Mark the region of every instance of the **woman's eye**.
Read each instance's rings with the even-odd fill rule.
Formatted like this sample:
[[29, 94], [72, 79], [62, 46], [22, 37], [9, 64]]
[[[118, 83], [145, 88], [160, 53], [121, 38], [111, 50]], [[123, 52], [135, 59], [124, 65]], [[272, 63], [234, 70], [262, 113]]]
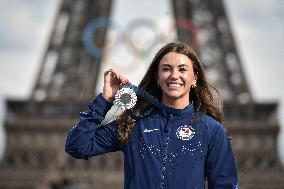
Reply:
[[181, 68], [180, 71], [183, 72], [187, 71], [187, 69], [183, 68]]
[[163, 71], [170, 71], [170, 68], [163, 68]]

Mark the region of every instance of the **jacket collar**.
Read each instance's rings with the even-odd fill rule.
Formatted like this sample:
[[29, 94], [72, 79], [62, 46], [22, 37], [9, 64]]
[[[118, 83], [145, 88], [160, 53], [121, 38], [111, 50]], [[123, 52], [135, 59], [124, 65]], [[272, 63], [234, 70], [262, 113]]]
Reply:
[[144, 117], [151, 113], [154, 110], [159, 112], [163, 112], [163, 114], [168, 115], [180, 116], [181, 115], [188, 115], [194, 113], [194, 105], [192, 101], [190, 104], [183, 109], [176, 109], [165, 105], [161, 103], [159, 104], [155, 104], [141, 115], [138, 117]]
[[185, 115], [192, 114], [194, 111], [194, 106], [192, 102], [189, 105], [182, 109], [178, 109], [171, 107], [165, 105], [161, 103], [161, 105], [157, 108], [159, 108], [163, 111], [168, 114], [179, 116], [181, 115]]

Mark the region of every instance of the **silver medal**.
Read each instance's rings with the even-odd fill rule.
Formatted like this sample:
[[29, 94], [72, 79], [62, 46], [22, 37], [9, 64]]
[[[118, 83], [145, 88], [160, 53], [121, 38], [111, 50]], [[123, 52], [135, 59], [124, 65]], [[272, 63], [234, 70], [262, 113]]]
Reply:
[[119, 90], [118, 91], [115, 96], [115, 100], [114, 101], [117, 106], [122, 109], [131, 109], [135, 105], [137, 101], [137, 97], [135, 92], [132, 89], [125, 87]]

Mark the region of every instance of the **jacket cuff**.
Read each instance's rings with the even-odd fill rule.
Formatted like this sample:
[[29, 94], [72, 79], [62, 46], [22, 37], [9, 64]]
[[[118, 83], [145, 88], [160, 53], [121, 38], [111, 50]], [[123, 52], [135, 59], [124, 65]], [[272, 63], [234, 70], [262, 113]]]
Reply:
[[105, 99], [102, 95], [102, 93], [100, 93], [95, 99], [88, 104], [88, 108], [93, 112], [97, 112], [99, 114], [104, 117], [111, 108], [113, 106], [113, 102], [110, 102]]

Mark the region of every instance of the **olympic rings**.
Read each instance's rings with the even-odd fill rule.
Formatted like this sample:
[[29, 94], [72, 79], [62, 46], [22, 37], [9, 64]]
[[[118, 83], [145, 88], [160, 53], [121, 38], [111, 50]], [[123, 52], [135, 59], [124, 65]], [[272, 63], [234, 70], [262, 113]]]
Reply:
[[[118, 26], [108, 18], [103, 17], [99, 17], [92, 20], [86, 27], [83, 32], [82, 40], [87, 52], [91, 55], [97, 58], [101, 58], [103, 54], [107, 51], [113, 50], [117, 47], [118, 43], [125, 43], [129, 50], [135, 54], [140, 57], [144, 57], [151, 52], [153, 48], [157, 43], [165, 41], [173, 30], [181, 28], [189, 32], [192, 37], [192, 41], [188, 42], [194, 50], [199, 50], [198, 29], [194, 23], [189, 20], [183, 19], [179, 19], [174, 22], [171, 22], [166, 29], [160, 31], [166, 31], [166, 35], [161, 32], [159, 32], [157, 24], [153, 21], [145, 18], [141, 18], [134, 20], [128, 24], [123, 32], [120, 31]], [[114, 38], [115, 38], [112, 42], [106, 41], [109, 43], [103, 48], [101, 48], [96, 45], [93, 40], [93, 36], [97, 30], [106, 26], [109, 30], [114, 32]], [[135, 38], [134, 33], [142, 28], [147, 29], [151, 31], [153, 35], [151, 41], [146, 44], [139, 45], [139, 39]]]
[[[109, 30], [109, 28], [114, 29], [118, 29], [110, 19], [104, 17], [100, 17], [91, 21], [86, 27], [83, 32], [82, 40], [86, 50], [87, 50], [88, 53], [97, 58], [101, 58], [103, 53], [103, 49], [102, 49], [95, 44], [94, 45], [94, 40], [93, 40], [95, 32], [100, 28], [107, 27]], [[115, 46], [118, 41], [116, 39], [113, 43], [112, 48]], [[108, 46], [107, 50], [108, 49], [111, 49], [111, 45], [107, 44]], [[105, 48], [104, 50], [106, 50]]]
[[[134, 50], [134, 53], [144, 56], [150, 52], [153, 48], [159, 39], [158, 32], [158, 28], [155, 23], [151, 20], [150, 20], [143, 18], [138, 18], [140, 19], [136, 19], [135, 22], [131, 22], [128, 26], [127, 24], [126, 31], [128, 32], [124, 32], [124, 36], [123, 39], [125, 40], [128, 47]], [[134, 38], [134, 32], [138, 30], [139, 28], [139, 27], [143, 29], [143, 27], [146, 28], [150, 29], [154, 35], [154, 36], [151, 43], [150, 41], [149, 44], [146, 44], [138, 45], [139, 40]], [[144, 45], [145, 47], [140, 47]]]

